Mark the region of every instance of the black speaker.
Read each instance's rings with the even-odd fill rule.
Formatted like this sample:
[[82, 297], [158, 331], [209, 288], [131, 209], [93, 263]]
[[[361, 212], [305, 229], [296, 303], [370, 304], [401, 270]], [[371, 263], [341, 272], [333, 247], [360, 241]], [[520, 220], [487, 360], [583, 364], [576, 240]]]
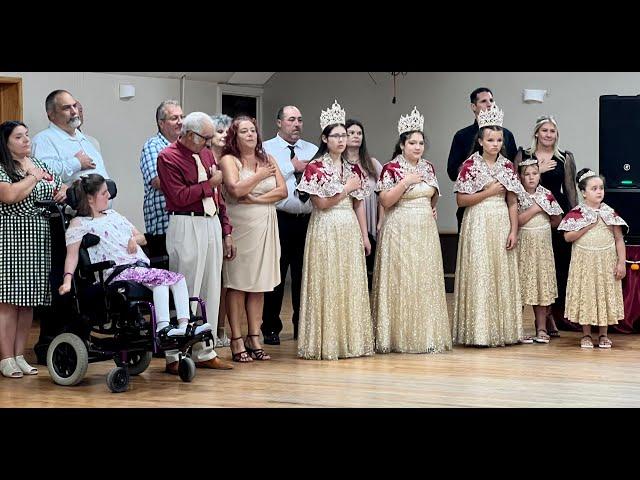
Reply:
[[620, 188], [631, 189], [637, 188], [640, 192], [640, 95], [634, 96], [602, 95], [600, 99], [599, 126], [599, 173], [605, 177], [607, 190]]
[[640, 205], [640, 189], [605, 189], [605, 193], [604, 202], [611, 207], [626, 221], [629, 226], [629, 231], [625, 236], [626, 243], [631, 245], [640, 245], [640, 208], [637, 207]]

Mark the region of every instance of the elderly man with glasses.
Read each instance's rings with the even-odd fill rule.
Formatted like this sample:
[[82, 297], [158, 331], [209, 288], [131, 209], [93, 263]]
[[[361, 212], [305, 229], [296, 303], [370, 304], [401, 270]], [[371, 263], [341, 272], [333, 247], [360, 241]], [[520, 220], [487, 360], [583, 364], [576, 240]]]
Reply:
[[[222, 181], [222, 175], [208, 146], [214, 134], [214, 126], [210, 116], [202, 112], [194, 112], [184, 117], [179, 138], [159, 153], [157, 164], [160, 186], [165, 195], [169, 223], [166, 234], [166, 241], [170, 270], [181, 273], [185, 276], [190, 296], [199, 296], [206, 301], [209, 324], [216, 324], [220, 298], [222, 259], [233, 260], [235, 251], [231, 235], [232, 227], [226, 214], [224, 199], [218, 194], [218, 188]], [[200, 343], [193, 346], [192, 356], [198, 368], [231, 369], [231, 365], [217, 357], [212, 345]], [[177, 373], [178, 359], [167, 359], [167, 372]]]

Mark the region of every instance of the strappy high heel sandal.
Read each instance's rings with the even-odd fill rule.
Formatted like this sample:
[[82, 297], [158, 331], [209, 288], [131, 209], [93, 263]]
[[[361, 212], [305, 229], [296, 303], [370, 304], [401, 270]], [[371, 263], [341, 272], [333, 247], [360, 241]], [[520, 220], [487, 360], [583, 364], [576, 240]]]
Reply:
[[23, 377], [23, 373], [16, 363], [15, 358], [11, 357], [0, 360], [0, 373], [4, 376], [10, 378], [19, 378]]
[[[240, 363], [248, 363], [254, 361], [248, 353], [246, 345], [243, 344], [246, 349], [236, 353], [234, 353], [232, 348], [232, 361]], [[242, 336], [238, 337], [232, 338], [230, 340], [232, 345], [233, 341], [242, 340]]]
[[15, 360], [18, 367], [25, 375], [36, 375], [38, 374], [38, 370], [37, 368], [32, 366], [26, 362], [23, 355], [15, 356]]
[[272, 358], [265, 352], [263, 348], [255, 349], [248, 347], [247, 345], [249, 342], [249, 337], [259, 337], [259, 334], [248, 334], [245, 343], [245, 347], [251, 357], [256, 360], [263, 361], [267, 361]]

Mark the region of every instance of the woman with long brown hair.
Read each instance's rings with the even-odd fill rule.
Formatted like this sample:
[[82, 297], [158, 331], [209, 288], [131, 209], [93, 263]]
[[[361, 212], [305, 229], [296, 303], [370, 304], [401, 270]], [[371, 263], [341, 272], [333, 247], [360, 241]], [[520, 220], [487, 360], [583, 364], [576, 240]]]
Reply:
[[[260, 342], [260, 329], [265, 291], [272, 291], [280, 282], [280, 247], [275, 202], [287, 197], [287, 186], [274, 158], [264, 152], [255, 119], [245, 116], [235, 118], [228, 130], [222, 157], [220, 161], [224, 185], [223, 190], [227, 204], [227, 213], [233, 225], [237, 254], [233, 262], [225, 262], [223, 266], [223, 286], [227, 288], [226, 306], [232, 334], [231, 343], [232, 361], [244, 363], [256, 360], [269, 360], [270, 356], [262, 348]], [[240, 321], [246, 313], [248, 332], [246, 339], [242, 339]]]

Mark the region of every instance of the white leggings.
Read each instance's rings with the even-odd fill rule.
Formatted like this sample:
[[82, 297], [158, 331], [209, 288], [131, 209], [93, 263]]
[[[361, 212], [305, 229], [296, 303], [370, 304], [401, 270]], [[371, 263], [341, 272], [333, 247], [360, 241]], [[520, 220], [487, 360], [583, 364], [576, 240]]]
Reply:
[[190, 319], [189, 302], [189, 297], [186, 282], [183, 277], [180, 281], [173, 285], [160, 285], [152, 288], [155, 309], [156, 311], [156, 319], [158, 324], [164, 323], [165, 325], [169, 323], [170, 319], [169, 304], [169, 288], [173, 294], [174, 303], [176, 310], [177, 318], [184, 321]]

